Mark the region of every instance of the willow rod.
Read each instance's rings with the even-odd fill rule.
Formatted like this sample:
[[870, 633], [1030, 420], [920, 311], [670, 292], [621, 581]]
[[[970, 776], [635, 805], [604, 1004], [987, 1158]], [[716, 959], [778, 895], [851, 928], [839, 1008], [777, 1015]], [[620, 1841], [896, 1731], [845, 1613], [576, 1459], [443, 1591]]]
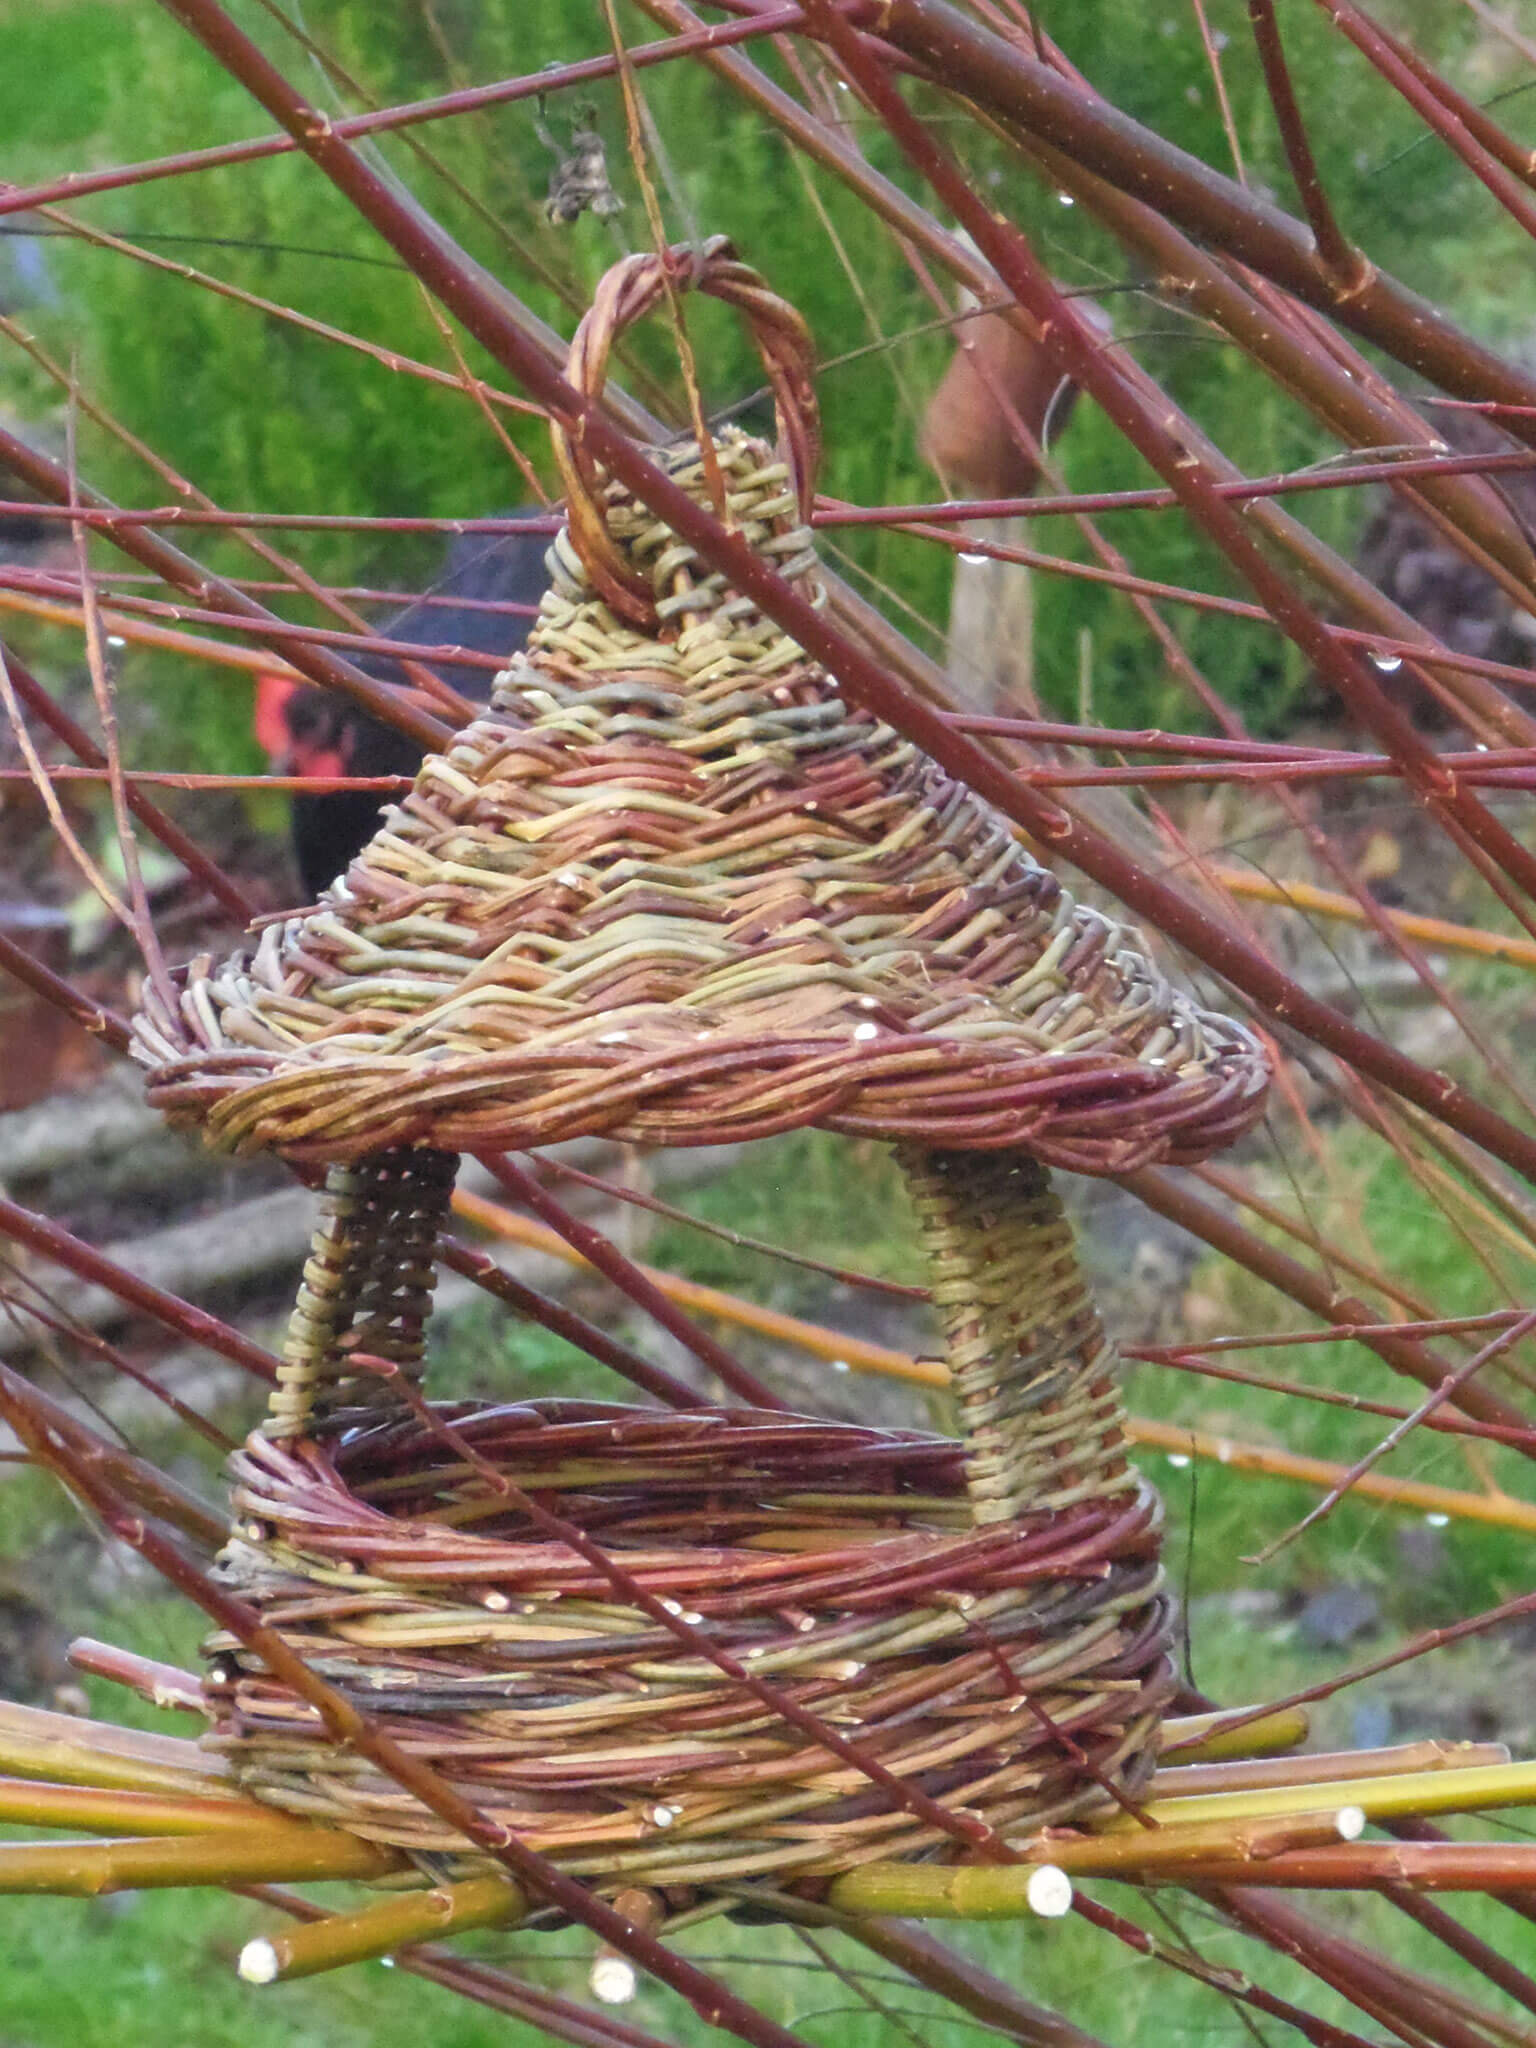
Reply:
[[[1050, 1832], [1019, 1844], [1027, 1860], [1020, 1864], [991, 1866], [869, 1862], [834, 1879], [827, 1902], [836, 1910], [853, 1914], [976, 1919], [1019, 1917], [1040, 1911], [1039, 1896], [1030, 1897], [1030, 1886], [1042, 1870], [1055, 1870], [1071, 1878], [1124, 1878], [1132, 1882], [1156, 1872], [1176, 1873], [1192, 1864], [1254, 1864], [1252, 1882], [1261, 1882], [1269, 1860], [1286, 1852], [1356, 1839], [1363, 1824], [1357, 1809], [1348, 1808], [1233, 1825], [1157, 1828], [1103, 1840]], [[988, 1881], [1006, 1875], [1006, 1884]]]
[[221, 1761], [192, 1741], [157, 1735], [0, 1701], [0, 1771], [27, 1779], [206, 1800], [222, 1798], [232, 1802], [240, 1798]]
[[1536, 1762], [1519, 1762], [1460, 1769], [1441, 1769], [1368, 1778], [1341, 1778], [1330, 1782], [1264, 1787], [1253, 1791], [1150, 1799], [1134, 1817], [1117, 1809], [1106, 1813], [1101, 1825], [1105, 1833], [1120, 1833], [1149, 1823], [1167, 1827], [1234, 1823], [1357, 1805], [1371, 1822], [1438, 1814], [1475, 1812], [1536, 1804]]
[[85, 1842], [0, 1843], [0, 1894], [44, 1894], [91, 1897], [119, 1891], [262, 1882], [281, 1883], [377, 1879], [402, 1868], [399, 1854], [337, 1830], [295, 1827], [292, 1823], [273, 1822], [266, 1831], [245, 1827], [167, 1839], [141, 1838]]
[[[1272, 880], [1266, 876], [1218, 863], [1210, 869], [1211, 878], [1234, 895], [1362, 926], [1367, 920], [1361, 906], [1350, 897], [1295, 879]], [[1527, 938], [1504, 935], [1430, 916], [1387, 907], [1384, 913], [1391, 926], [1406, 937], [1470, 955], [1501, 960], [1536, 970], [1536, 943]]]
[[271, 1808], [232, 1798], [184, 1796], [126, 1789], [90, 1788], [44, 1783], [24, 1778], [0, 1777], [0, 1824], [53, 1829], [74, 1828], [86, 1833], [155, 1836], [186, 1836], [231, 1830], [242, 1832], [254, 1829], [267, 1836], [284, 1829]]
[[501, 1877], [489, 1877], [378, 1899], [354, 1912], [337, 1914], [252, 1939], [242, 1949], [237, 1967], [242, 1980], [257, 1985], [288, 1981], [392, 1954], [397, 1949], [475, 1928], [509, 1924], [522, 1918], [526, 1910], [524, 1895], [515, 1884]]
[[[1113, 1875], [1131, 1882], [1195, 1883], [1268, 1889], [1371, 1890], [1386, 1886], [1479, 1893], [1520, 1890], [1536, 1880], [1536, 1845], [1500, 1843], [1336, 1843], [1331, 1846], [1282, 1850], [1252, 1859], [1236, 1856], [1163, 1863], [1144, 1850], [1145, 1862], [1091, 1875]], [[871, 1864], [835, 1880], [828, 1901], [836, 1908], [859, 1917], [893, 1915], [917, 1918], [1021, 1919], [1035, 1916], [1027, 1891], [1043, 1865], [949, 1867], [929, 1865]]]

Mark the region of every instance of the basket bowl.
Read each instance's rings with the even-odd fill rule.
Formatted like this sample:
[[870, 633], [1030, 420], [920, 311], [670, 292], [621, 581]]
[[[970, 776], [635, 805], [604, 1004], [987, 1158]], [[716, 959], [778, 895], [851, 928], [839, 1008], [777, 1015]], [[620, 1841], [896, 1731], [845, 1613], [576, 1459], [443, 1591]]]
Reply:
[[[563, 1401], [498, 1406], [439, 1404], [427, 1413], [333, 1428], [321, 1441], [252, 1437], [233, 1460], [236, 1524], [219, 1571], [300, 1654], [525, 1843], [599, 1890], [777, 1881], [810, 1892], [865, 1859], [946, 1857], [959, 1845], [781, 1716], [741, 1674], [770, 1685], [931, 1797], [1015, 1835], [1071, 1820], [1115, 1791], [1134, 1798], [1147, 1779], [1173, 1682], [1157, 1549], [1158, 1502], [1132, 1475], [1118, 1494], [978, 1528], [970, 1524], [962, 1446], [946, 1439], [758, 1410], [657, 1410]], [[230, 1637], [210, 1642], [210, 1735], [253, 1796], [409, 1851], [436, 1875], [471, 1875], [486, 1859], [364, 1760], [333, 1745], [313, 1710], [275, 1681]], [[602, 1545], [608, 1570], [540, 1532], [505, 1487], [529, 1494]], [[641, 1588], [737, 1667], [729, 1671], [635, 1604]]]

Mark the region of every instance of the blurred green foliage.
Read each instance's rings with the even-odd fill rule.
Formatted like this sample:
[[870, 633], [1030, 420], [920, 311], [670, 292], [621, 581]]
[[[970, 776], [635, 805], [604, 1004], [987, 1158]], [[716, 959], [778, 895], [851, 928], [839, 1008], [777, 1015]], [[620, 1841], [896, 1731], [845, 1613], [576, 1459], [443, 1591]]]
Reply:
[[[114, 253], [57, 240], [48, 245], [58, 301], [28, 314], [61, 359], [76, 354], [81, 384], [222, 506], [354, 514], [475, 514], [522, 499], [527, 489], [472, 404]], [[936, 314], [901, 253], [853, 195], [803, 164], [776, 133], [698, 65], [675, 62], [641, 74], [665, 160], [652, 164], [670, 234], [725, 231], [810, 317], [824, 360], [828, 490], [863, 503], [933, 495], [915, 448], [915, 412], [948, 358], [942, 332], [898, 339]], [[1515, 263], [1515, 229], [1314, 9], [1290, 9], [1284, 32], [1323, 175], [1341, 219], [1377, 260], [1484, 332], [1523, 331], [1534, 304], [1529, 266]], [[312, 166], [288, 157], [147, 184], [79, 203], [80, 217], [122, 233], [171, 237], [154, 248], [360, 335], [450, 369], [453, 360], [415, 284]], [[10, 63], [0, 78], [6, 176], [20, 181], [93, 163], [153, 157], [264, 131], [260, 110], [168, 16], [86, 0], [52, 0], [8, 25]], [[567, 333], [591, 284], [616, 254], [647, 232], [615, 87], [589, 89], [625, 211], [557, 231], [541, 215], [553, 158], [531, 101], [420, 128], [368, 148], [540, 315]], [[312, 0], [302, 25], [373, 103], [398, 101], [593, 54], [606, 47], [602, 13], [587, 0], [413, 0], [386, 10]], [[1151, 15], [1130, 0], [1053, 1], [1043, 20], [1105, 96], [1225, 172], [1232, 160], [1206, 57], [1186, 9]], [[1250, 473], [1287, 468], [1332, 452], [1327, 437], [1224, 342], [1138, 289], [1106, 299], [1142, 361]], [[1201, 722], [1129, 605], [1106, 590], [1048, 578], [1039, 594], [1038, 663], [1044, 693], [1059, 710], [1075, 709], [1086, 666], [1094, 714], [1111, 723]], [[1143, 283], [1082, 207], [1067, 208], [984, 132], [930, 94], [923, 102], [991, 195], [1026, 225], [1063, 282], [1098, 289]], [[1269, 635], [1226, 619], [1171, 612], [1195, 660], [1259, 729], [1282, 725], [1306, 686], [1300, 661]], [[1240, 0], [1211, 0], [1247, 180], [1293, 203]], [[239, 691], [191, 690], [166, 659], [137, 657], [143, 685], [166, 711], [160, 758], [234, 760], [243, 741]], [[948, 556], [867, 530], [839, 541], [902, 625], [939, 625], [948, 606]], [[1104, 524], [1140, 572], [1169, 581], [1230, 589], [1225, 572], [1180, 520], [1127, 514]], [[326, 578], [399, 580], [429, 569], [433, 544], [331, 534], [294, 536], [294, 550]], [[1060, 451], [1073, 485], [1101, 490], [1146, 482], [1139, 460], [1083, 405]], [[748, 341], [731, 319], [707, 307], [696, 318], [707, 399], [729, 403], [760, 381]], [[358, 106], [255, 0], [239, 0], [234, 13], [328, 111]], [[110, 436], [82, 428], [82, 468], [112, 493], [142, 504], [168, 495]], [[1414, 10], [1416, 42], [1475, 90], [1488, 88], [1467, 19], [1428, 24]], [[0, 403], [58, 427], [62, 394], [11, 350], [0, 356]], [[1362, 515], [1358, 496], [1322, 493], [1297, 500], [1297, 510], [1345, 549]], [[847, 99], [847, 118], [874, 165], [914, 189], [890, 144]], [[659, 322], [635, 343], [641, 364], [675, 387], [670, 339]], [[1066, 520], [1041, 523], [1042, 545], [1079, 557], [1084, 545]], [[558, 142], [587, 94], [551, 98], [544, 117]], [[251, 568], [236, 542], [210, 537], [200, 549], [217, 566]], [[519, 420], [514, 437], [548, 475], [542, 428]], [[1518, 98], [1499, 110], [1516, 134], [1530, 131], [1536, 110]], [[631, 41], [655, 35], [638, 9], [624, 8]], [[838, 368], [837, 357], [884, 338], [894, 345]], [[782, 60], [757, 44], [749, 52], [772, 71]], [[473, 367], [506, 378], [466, 343]]]

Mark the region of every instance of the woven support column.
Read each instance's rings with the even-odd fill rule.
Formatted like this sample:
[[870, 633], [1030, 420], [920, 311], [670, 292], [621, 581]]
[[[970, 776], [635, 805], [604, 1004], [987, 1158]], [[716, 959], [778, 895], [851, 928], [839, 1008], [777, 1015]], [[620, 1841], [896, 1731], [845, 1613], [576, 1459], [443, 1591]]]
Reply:
[[451, 1201], [458, 1155], [430, 1149], [395, 1149], [329, 1169], [301, 1285], [285, 1337], [277, 1387], [270, 1398], [265, 1434], [281, 1439], [304, 1435], [345, 1411], [376, 1415], [404, 1405], [401, 1392], [388, 1376], [353, 1363], [355, 1353], [393, 1364], [419, 1385], [424, 1351], [424, 1329], [435, 1284], [434, 1249]]
[[1097, 1499], [1135, 1488], [1137, 1478], [1127, 1463], [1117, 1355], [1101, 1324], [1077, 1259], [1073, 1234], [1044, 1166], [1024, 1152], [958, 1152], [907, 1145], [898, 1152], [919, 1219], [941, 1317], [967, 1458], [968, 1487], [976, 1522], [986, 1524]]

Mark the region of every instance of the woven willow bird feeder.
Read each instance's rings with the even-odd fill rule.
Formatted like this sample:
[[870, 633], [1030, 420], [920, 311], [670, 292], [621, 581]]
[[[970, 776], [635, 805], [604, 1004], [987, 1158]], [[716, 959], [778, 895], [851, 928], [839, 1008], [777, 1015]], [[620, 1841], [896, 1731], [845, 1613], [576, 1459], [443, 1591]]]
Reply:
[[[326, 1172], [326, 1193], [268, 1420], [233, 1459], [235, 1526], [220, 1569], [287, 1641], [526, 1843], [600, 1890], [656, 1885], [674, 1906], [713, 1885], [765, 1879], [814, 1891], [863, 1860], [956, 1856], [957, 1841], [805, 1732], [805, 1710], [942, 1805], [1019, 1833], [1144, 1786], [1171, 1686], [1155, 1499], [1127, 1464], [1114, 1356], [1081, 1277], [1048, 1168], [1100, 1173], [1207, 1156], [1254, 1121], [1268, 1076], [1254, 1040], [1173, 990], [1131, 934], [1074, 900], [1014, 842], [1006, 823], [893, 730], [843, 702], [827, 673], [557, 432], [570, 506], [536, 629], [482, 716], [422, 770], [357, 862], [311, 912], [264, 928], [251, 951], [188, 971], [174, 1014], [149, 993], [136, 1033], [154, 1104], [225, 1149], [267, 1148]], [[932, 1260], [963, 1442], [739, 1408], [672, 1412], [569, 1402], [428, 1407], [418, 1394], [436, 1238], [460, 1155], [597, 1134], [656, 1146], [747, 1140], [806, 1126], [896, 1142]], [[569, 378], [597, 395], [613, 338], [673, 289], [698, 288], [742, 309], [766, 360], [778, 404], [780, 453], [736, 429], [655, 456], [703, 504], [721, 488], [737, 531], [804, 594], [820, 596], [807, 525], [818, 441], [807, 334], [798, 316], [720, 244], [623, 261], [605, 278], [571, 348]], [[332, 1746], [317, 1718], [232, 1640], [221, 1640], [208, 1682], [214, 1740], [256, 1797], [410, 1851], [434, 1874], [476, 1867], [469, 1845], [363, 1760]], [[603, 1545], [611, 1571], [547, 1537], [516, 1504], [532, 1494]], [[660, 1597], [711, 1654], [635, 1605], [625, 1586]], [[803, 1711], [784, 1720], [742, 1671]]]

